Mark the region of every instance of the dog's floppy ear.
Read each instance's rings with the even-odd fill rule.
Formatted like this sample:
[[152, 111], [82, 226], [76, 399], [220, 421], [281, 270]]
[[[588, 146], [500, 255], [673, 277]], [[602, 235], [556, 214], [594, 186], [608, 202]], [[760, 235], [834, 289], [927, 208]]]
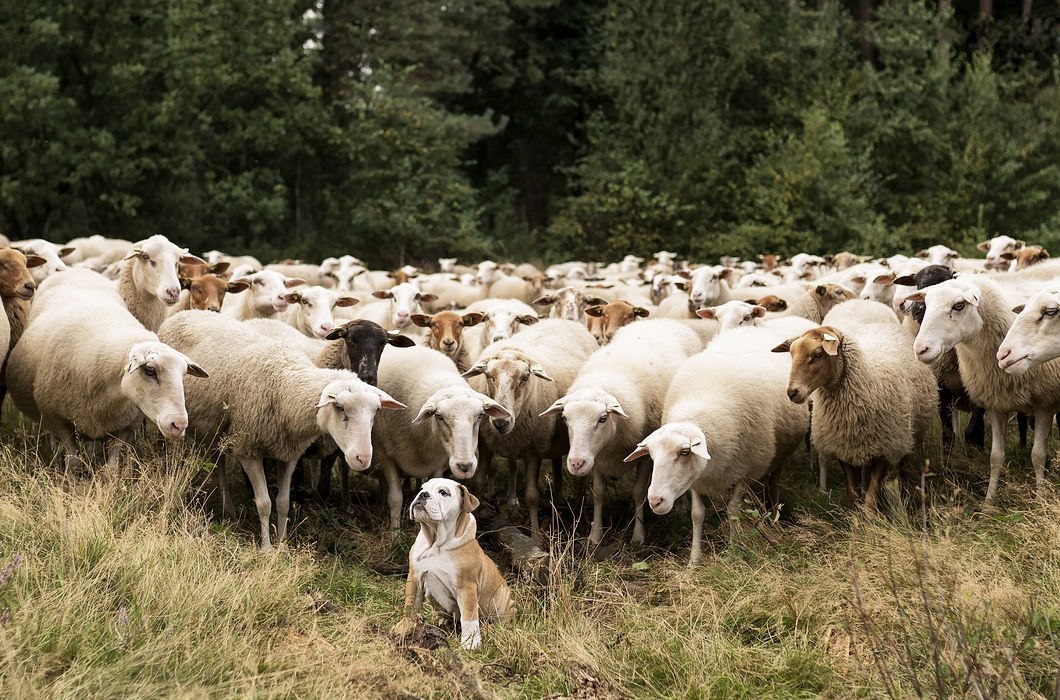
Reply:
[[461, 510], [468, 513], [473, 512], [479, 505], [479, 501], [468, 489], [464, 484], [459, 484], [462, 495], [462, 505]]

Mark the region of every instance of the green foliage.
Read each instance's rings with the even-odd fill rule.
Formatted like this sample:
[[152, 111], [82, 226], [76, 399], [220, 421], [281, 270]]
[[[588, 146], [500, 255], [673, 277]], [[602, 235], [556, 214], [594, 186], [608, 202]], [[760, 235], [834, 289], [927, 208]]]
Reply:
[[1033, 3], [1031, 22], [1021, 22], [1020, 7], [998, 4], [992, 19], [982, 23], [967, 2], [940, 13], [936, 2], [876, 0], [871, 21], [857, 19], [849, 3], [758, 0], [530, 0], [343, 2], [220, 0], [0, 3], [0, 231], [13, 237], [43, 236], [57, 240], [95, 232], [135, 239], [160, 231], [191, 246], [311, 258], [351, 251], [379, 266], [428, 261], [441, 254], [532, 259], [605, 258], [666, 248], [705, 259], [725, 253], [817, 251], [908, 252], [941, 240], [970, 253], [976, 240], [1001, 233], [1060, 247], [1060, 61], [1045, 3]]

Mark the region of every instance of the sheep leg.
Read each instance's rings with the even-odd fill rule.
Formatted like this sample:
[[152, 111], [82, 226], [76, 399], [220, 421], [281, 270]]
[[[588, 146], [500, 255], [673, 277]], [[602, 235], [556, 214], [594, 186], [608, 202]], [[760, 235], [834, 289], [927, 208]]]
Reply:
[[740, 534], [742, 529], [740, 513], [746, 488], [744, 483], [741, 481], [734, 486], [727, 503], [726, 508], [725, 515], [728, 525], [730, 537], [735, 537]]
[[222, 511], [225, 516], [235, 519], [236, 515], [232, 500], [227, 478], [226, 464], [222, 455], [216, 455], [213, 461], [215, 465], [214, 472], [215, 473], [222, 503]]
[[1019, 445], [1021, 449], [1025, 449], [1027, 444], [1028, 422], [1028, 418], [1027, 414], [1021, 413], [1017, 413], [1017, 427], [1019, 435]]
[[[843, 469], [846, 482], [846, 488], [848, 504], [852, 507], [856, 505], [860, 499], [860, 487], [855, 481], [855, 468], [849, 464], [841, 463]], [[857, 477], [860, 481], [860, 476]]]
[[646, 496], [651, 476], [651, 463], [646, 457], [637, 461], [636, 470], [636, 478], [633, 488], [633, 497], [635, 512], [635, 521], [633, 534], [631, 542], [634, 545], [643, 545], [645, 538], [644, 513], [644, 505], [646, 501]]
[[869, 465], [868, 469], [870, 472], [869, 482], [864, 501], [864, 508], [867, 513], [875, 513], [877, 509], [877, 504], [881, 483], [888, 467], [886, 460], [878, 458]]
[[271, 551], [272, 547], [270, 538], [269, 523], [271, 512], [271, 502], [264, 473], [263, 458], [245, 458], [240, 460], [243, 468], [252, 486], [255, 504], [259, 517], [261, 532], [261, 551]]
[[[827, 485], [828, 469], [828, 463], [824, 456], [818, 453], [817, 457], [818, 461], [818, 485], [820, 493], [827, 493], [828, 491]], [[812, 465], [813, 454], [811, 451], [811, 467]]]
[[1045, 466], [1049, 435], [1051, 431], [1053, 415], [1049, 410], [1035, 413], [1034, 420], [1034, 432], [1031, 458], [1035, 470], [1036, 488], [1040, 495], [1045, 485]]
[[973, 445], [982, 450], [985, 445], [985, 410], [979, 407], [973, 407], [970, 413], [969, 419], [965, 429], [964, 436], [965, 443]]
[[701, 495], [694, 490], [690, 490], [691, 504], [692, 540], [690, 559], [690, 566], [695, 566], [700, 564], [702, 560], [702, 549], [703, 527], [706, 513], [706, 509]]
[[603, 473], [593, 468], [592, 479], [593, 513], [593, 519], [589, 539], [592, 544], [597, 545], [602, 541], [603, 533], [602, 519], [603, 515], [603, 507], [605, 496], [605, 485]]
[[938, 388], [938, 407], [942, 432], [942, 438], [943, 446], [948, 448], [952, 447], [955, 438], [954, 415], [952, 401], [953, 397], [951, 392], [940, 385]]
[[65, 449], [64, 468], [68, 471], [88, 468], [88, 463], [79, 453], [74, 433], [71, 425], [60, 419], [52, 421], [42, 417], [41, 424], [43, 428], [57, 437]]
[[987, 416], [991, 426], [992, 442], [990, 456], [990, 477], [985, 500], [987, 504], [992, 503], [996, 494], [1005, 456], [1005, 434], [1007, 425], [1008, 413], [996, 411], [988, 411]]
[[276, 499], [277, 521], [277, 542], [282, 541], [286, 536], [290, 499], [291, 485], [294, 472], [298, 464], [298, 457], [284, 464], [278, 485]]
[[392, 464], [387, 462], [384, 467], [384, 471], [387, 487], [387, 498], [390, 514], [390, 526], [393, 531], [399, 530], [402, 504], [403, 500], [402, 496], [401, 479], [396, 467]]
[[131, 431], [122, 431], [110, 437], [106, 442], [105, 452], [106, 456], [105, 464], [107, 468], [114, 469], [119, 467], [122, 448], [128, 443], [131, 437]]
[[[539, 545], [542, 538], [539, 519], [539, 509], [540, 501], [539, 480], [541, 456], [530, 453], [524, 459], [526, 467], [525, 502], [528, 510], [532, 540], [535, 545]], [[514, 478], [509, 482], [514, 484]]]

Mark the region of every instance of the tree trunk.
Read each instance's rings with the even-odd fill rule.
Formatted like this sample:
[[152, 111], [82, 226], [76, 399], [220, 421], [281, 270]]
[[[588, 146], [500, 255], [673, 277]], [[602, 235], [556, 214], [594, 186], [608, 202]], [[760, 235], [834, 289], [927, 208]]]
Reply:
[[872, 18], [873, 10], [873, 4], [872, 0], [858, 0], [859, 20], [860, 25], [859, 38], [861, 52], [861, 56], [864, 61], [871, 62], [874, 54], [872, 44], [869, 37], [868, 28]]
[[1021, 20], [1024, 25], [1029, 24], [1033, 11], [1033, 0], [1023, 0], [1021, 15]]
[[984, 22], [992, 20], [993, 6], [993, 0], [979, 0], [979, 20]]

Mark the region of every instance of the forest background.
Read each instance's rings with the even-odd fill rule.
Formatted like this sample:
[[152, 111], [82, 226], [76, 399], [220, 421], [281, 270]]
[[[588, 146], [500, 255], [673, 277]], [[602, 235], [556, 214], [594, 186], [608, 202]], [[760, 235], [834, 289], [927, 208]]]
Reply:
[[0, 0], [0, 232], [14, 238], [42, 237], [58, 241], [92, 233], [134, 239], [161, 232], [197, 251], [215, 247], [272, 258], [356, 254], [377, 267], [428, 262], [442, 254], [549, 262], [567, 258], [604, 259], [667, 248], [698, 259], [773, 251], [908, 253], [938, 241], [970, 253], [976, 241], [1003, 233], [1060, 251], [1060, 7], [1058, 0], [805, 1], [793, 0], [269, 0]]

